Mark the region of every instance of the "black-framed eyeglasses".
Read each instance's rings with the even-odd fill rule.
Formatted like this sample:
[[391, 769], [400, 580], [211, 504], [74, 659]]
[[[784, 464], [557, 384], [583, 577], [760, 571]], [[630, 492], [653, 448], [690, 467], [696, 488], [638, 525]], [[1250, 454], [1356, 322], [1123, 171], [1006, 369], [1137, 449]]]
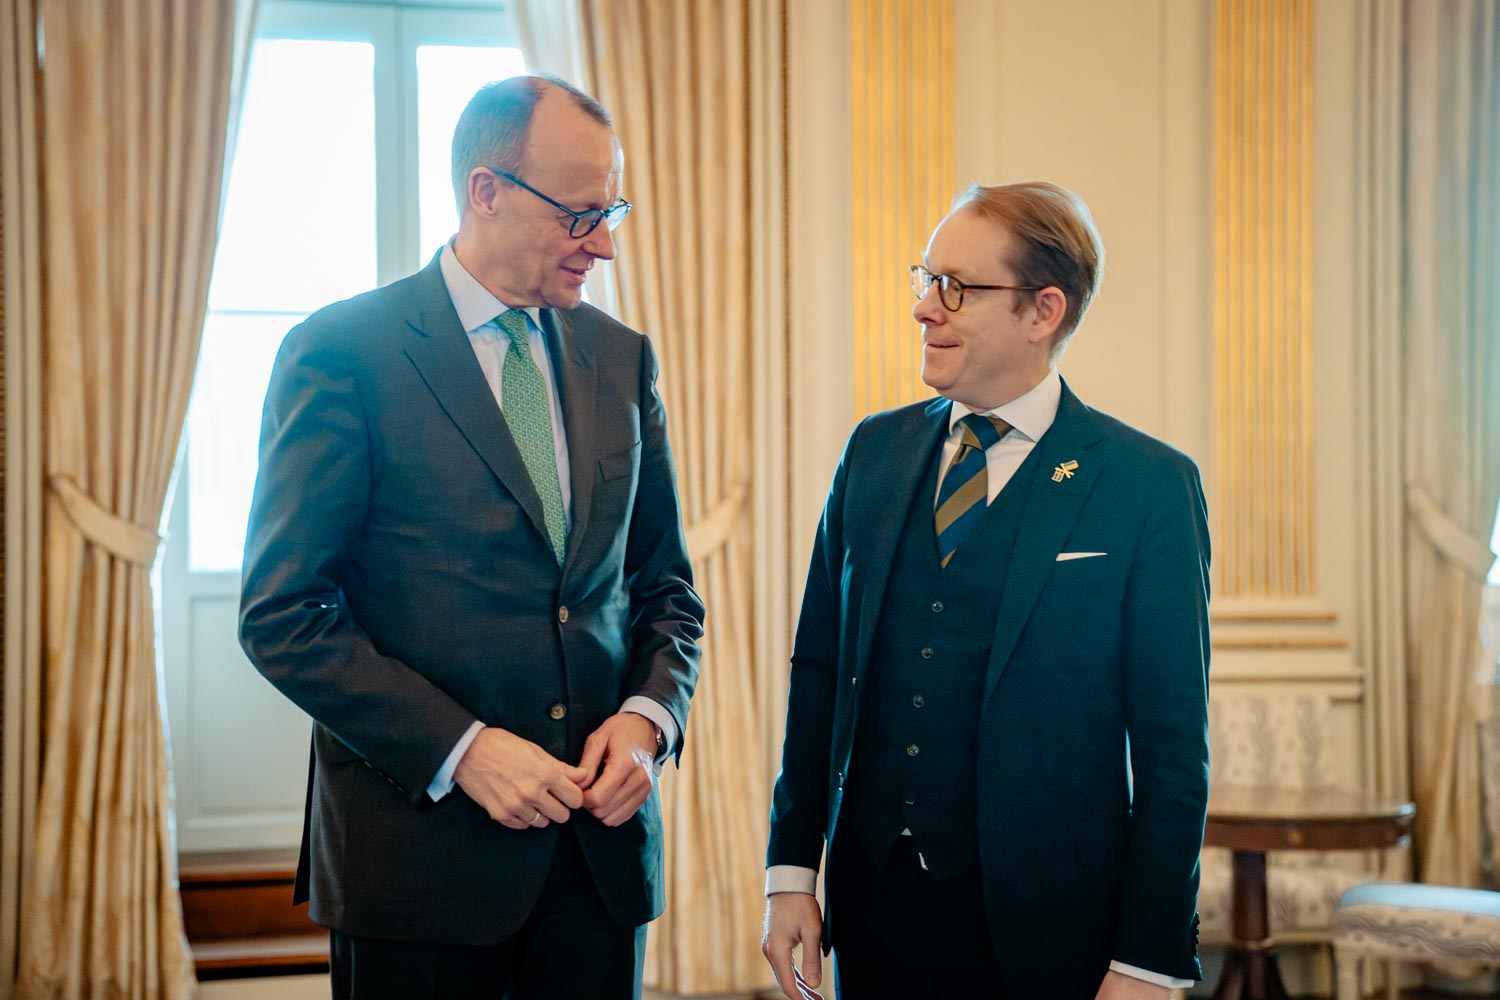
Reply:
[[939, 299], [946, 310], [956, 312], [962, 307], [965, 290], [1004, 290], [1027, 291], [1041, 290], [1044, 286], [996, 285], [967, 284], [949, 274], [935, 275], [921, 265], [915, 264], [909, 266], [912, 289], [918, 300], [924, 298], [935, 282], [938, 288]]
[[621, 199], [606, 209], [592, 208], [581, 212], [573, 210], [527, 184], [511, 173], [487, 168], [496, 175], [520, 187], [572, 217], [568, 232], [572, 238], [580, 239], [589, 234], [603, 221], [610, 232], [614, 231], [633, 207], [630, 202]]

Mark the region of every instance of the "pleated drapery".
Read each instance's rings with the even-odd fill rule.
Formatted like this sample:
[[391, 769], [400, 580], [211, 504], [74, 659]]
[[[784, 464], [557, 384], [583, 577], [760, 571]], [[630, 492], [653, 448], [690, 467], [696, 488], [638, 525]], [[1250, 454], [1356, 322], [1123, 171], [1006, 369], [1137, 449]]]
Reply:
[[188, 997], [194, 982], [177, 892], [150, 577], [160, 520], [191, 388], [204, 314], [221, 197], [235, 47], [237, 0], [37, 0], [44, 45], [38, 91], [41, 179], [39, 261], [43, 289], [41, 343], [46, 394], [39, 408], [43, 430], [45, 499], [41, 551], [40, 784], [21, 881], [18, 995], [25, 998]]
[[1404, 243], [1403, 331], [1407, 659], [1412, 789], [1417, 805], [1415, 844], [1419, 876], [1426, 882], [1473, 887], [1481, 878], [1482, 832], [1479, 730], [1490, 704], [1495, 664], [1482, 662], [1478, 624], [1484, 580], [1493, 558], [1488, 546], [1500, 493], [1500, 6], [1490, 0], [1408, 0], [1404, 8]]
[[756, 533], [776, 529], [756, 519], [757, 457], [764, 427], [754, 411], [759, 379], [784, 376], [764, 369], [756, 340], [785, 337], [784, 144], [782, 0], [581, 0], [585, 82], [611, 111], [626, 155], [623, 193], [636, 207], [616, 236], [619, 318], [653, 337], [662, 362], [662, 380], [696, 580], [710, 609], [700, 684], [693, 701], [680, 774], [667, 774], [662, 782], [667, 834], [668, 911], [651, 929], [646, 982], [678, 994], [748, 993], [773, 982], [759, 950], [769, 786], [760, 704], [770, 670], [785, 672], [786, 636], [756, 634]]

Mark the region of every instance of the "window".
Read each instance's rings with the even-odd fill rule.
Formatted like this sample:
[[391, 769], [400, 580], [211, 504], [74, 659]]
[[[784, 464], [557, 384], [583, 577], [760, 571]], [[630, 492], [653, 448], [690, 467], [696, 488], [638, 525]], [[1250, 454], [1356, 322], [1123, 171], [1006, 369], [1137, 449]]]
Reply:
[[421, 268], [458, 226], [449, 173], [451, 133], [465, 102], [481, 84], [527, 71], [508, 14], [492, 5], [471, 11], [393, 3], [322, 3], [270, 0], [261, 6], [217, 247], [203, 338], [161, 568], [161, 634], [177, 797], [179, 847], [185, 851], [295, 845], [301, 826], [309, 724], [304, 716], [255, 674], [238, 647], [236, 628], [241, 558], [257, 460], [261, 407], [275, 355], [285, 334], [313, 311]]
[[260, 406], [280, 338], [313, 310], [413, 272], [456, 230], [457, 220], [449, 173], [451, 132], [467, 99], [485, 82], [526, 72], [522, 57], [493, 15], [312, 4], [267, 4], [252, 57], [215, 265], [187, 439], [188, 565], [193, 572], [238, 572], [255, 472]]
[[[1496, 517], [1490, 547], [1492, 553], [1500, 553], [1500, 509], [1497, 509]], [[1500, 558], [1492, 564], [1487, 580], [1490, 589], [1500, 588]]]

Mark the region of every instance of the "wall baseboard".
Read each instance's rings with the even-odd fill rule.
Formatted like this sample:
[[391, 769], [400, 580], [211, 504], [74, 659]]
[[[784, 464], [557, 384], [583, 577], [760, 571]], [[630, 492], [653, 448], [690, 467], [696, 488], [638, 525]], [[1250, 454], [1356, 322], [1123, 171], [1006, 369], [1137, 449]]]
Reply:
[[297, 857], [294, 850], [254, 850], [250, 851], [189, 853], [180, 857], [179, 881], [186, 929], [200, 980], [326, 972], [328, 968], [328, 931], [309, 920], [306, 905], [291, 905]]

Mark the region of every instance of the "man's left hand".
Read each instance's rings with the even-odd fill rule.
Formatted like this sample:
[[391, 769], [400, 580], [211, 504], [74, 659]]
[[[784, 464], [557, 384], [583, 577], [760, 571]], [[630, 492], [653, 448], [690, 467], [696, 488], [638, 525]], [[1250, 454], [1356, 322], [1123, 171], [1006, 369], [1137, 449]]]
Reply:
[[656, 726], [644, 716], [631, 712], [621, 712], [610, 717], [587, 739], [579, 766], [586, 776], [580, 785], [584, 790], [583, 806], [606, 826], [618, 826], [632, 817], [646, 801], [652, 789], [655, 775], [653, 762], [656, 750]]
[[1096, 994], [1095, 1000], [1169, 1000], [1174, 993], [1171, 989], [1111, 970], [1106, 973]]

